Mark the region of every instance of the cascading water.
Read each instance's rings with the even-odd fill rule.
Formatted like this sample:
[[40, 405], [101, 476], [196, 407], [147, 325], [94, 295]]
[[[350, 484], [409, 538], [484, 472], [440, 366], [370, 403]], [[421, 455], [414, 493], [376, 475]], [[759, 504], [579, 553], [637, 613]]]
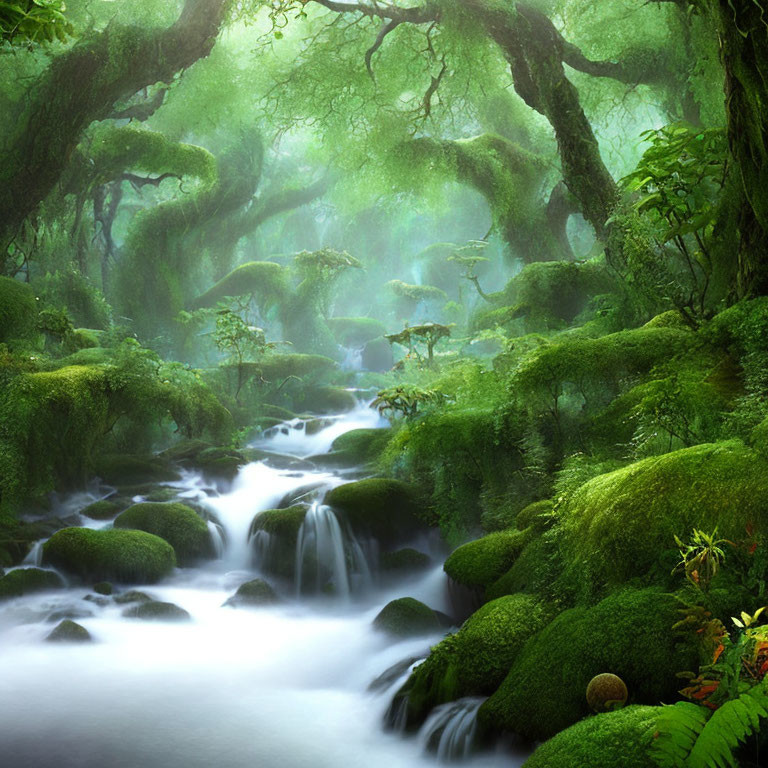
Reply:
[[[311, 557], [326, 563], [338, 595], [355, 595], [356, 600], [303, 600], [284, 592], [280, 603], [255, 609], [222, 607], [240, 584], [255, 577], [252, 563], [274, 549], [268, 533], [259, 531], [248, 541], [253, 519], [289, 495], [317, 486], [316, 496], [344, 479], [299, 463], [300, 469], [275, 468], [268, 460], [244, 466], [230, 488], [217, 495], [200, 475], [186, 475], [178, 496], [210, 511], [209, 529], [222, 548], [222, 557], [195, 568], [181, 569], [161, 584], [136, 586], [156, 599], [175, 603], [190, 613], [192, 621], [179, 624], [144, 622], [122, 616], [124, 607], [106, 598], [95, 598], [82, 586], [40, 593], [0, 603], [0, 699], [3, 703], [0, 736], [3, 768], [207, 768], [307, 768], [340, 768], [348, 766], [422, 768], [434, 763], [434, 757], [422, 753], [415, 741], [381, 729], [384, 711], [408, 669], [388, 680], [388, 687], [368, 691], [370, 682], [404, 661], [422, 658], [442, 633], [396, 642], [372, 629], [372, 620], [387, 601], [408, 594], [446, 611], [444, 575], [440, 566], [405, 585], [357, 590], [358, 585], [371, 584], [362, 548], [327, 507], [315, 503], [297, 546], [306, 553], [300, 583], [304, 583]], [[377, 414], [361, 410], [337, 418], [314, 435], [293, 436], [294, 455], [307, 456], [328, 449], [333, 439], [349, 429], [380, 424]], [[44, 643], [44, 639], [62, 616], [72, 616], [89, 631], [95, 642], [82, 645]], [[471, 768], [511, 768], [522, 763], [507, 756], [479, 755], [470, 757]], [[285, 452], [278, 437], [260, 442], [264, 451]], [[80, 502], [80, 508], [94, 499], [93, 494]]]
[[468, 760], [476, 746], [477, 722], [477, 714], [480, 707], [486, 699], [481, 697], [468, 697], [436, 707], [422, 727], [419, 735], [422, 743], [427, 751], [435, 754], [441, 762], [454, 762]]
[[369, 568], [361, 546], [350, 532], [344, 532], [332, 508], [315, 502], [308, 510], [297, 539], [295, 584], [298, 595], [317, 593], [331, 594], [345, 600], [349, 598], [353, 586], [361, 585], [369, 586], [371, 581]]

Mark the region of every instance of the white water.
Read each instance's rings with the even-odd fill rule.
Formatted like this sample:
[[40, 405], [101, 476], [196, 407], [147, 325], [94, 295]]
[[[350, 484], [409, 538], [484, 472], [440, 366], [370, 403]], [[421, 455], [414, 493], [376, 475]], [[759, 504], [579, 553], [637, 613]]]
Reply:
[[[382, 606], [395, 597], [409, 594], [445, 611], [445, 580], [440, 567], [405, 585], [361, 593], [353, 603], [331, 598], [298, 600], [287, 593], [282, 604], [258, 609], [235, 609], [221, 606], [242, 582], [255, 577], [247, 537], [253, 515], [276, 504], [287, 492], [316, 481], [331, 485], [342, 481], [327, 473], [279, 471], [257, 462], [243, 468], [230, 493], [209, 496], [200, 477], [187, 477], [185, 495], [207, 505], [223, 529], [223, 557], [200, 568], [180, 570], [160, 585], [139, 587], [154, 597], [180, 605], [192, 615], [192, 622], [176, 624], [142, 622], [121, 617], [122, 606], [83, 601], [88, 589], [73, 588], [0, 603], [0, 764], [5, 768], [358, 768], [422, 768], [435, 763], [435, 758], [424, 753], [418, 740], [383, 731], [382, 717], [402, 678], [383, 691], [368, 692], [369, 683], [402, 659], [424, 656], [440, 635], [395, 642], [373, 630], [370, 623]], [[67, 608], [89, 614], [76, 618], [91, 634], [96, 642], [83, 646], [44, 643], [54, 624], [45, 620], [52, 611]], [[507, 755], [493, 754], [469, 758], [472, 768], [512, 768], [522, 762]], [[333, 430], [356, 428], [362, 414], [353, 413], [334, 421]], [[317, 450], [306, 443], [297, 442], [297, 454], [310, 455]]]

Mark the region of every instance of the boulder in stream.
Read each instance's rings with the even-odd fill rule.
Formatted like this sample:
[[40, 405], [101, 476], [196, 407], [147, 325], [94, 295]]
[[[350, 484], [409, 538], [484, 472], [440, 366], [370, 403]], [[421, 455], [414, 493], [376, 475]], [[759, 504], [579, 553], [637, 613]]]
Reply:
[[178, 564], [182, 566], [190, 565], [202, 559], [214, 557], [215, 551], [207, 523], [192, 509], [181, 503], [164, 503], [142, 502], [129, 507], [114, 520], [115, 528], [140, 530], [158, 536], [168, 542], [174, 549]]
[[92, 638], [89, 632], [79, 624], [69, 619], [65, 619], [60, 622], [46, 638], [46, 641], [51, 642], [81, 643], [92, 642]]
[[411, 597], [403, 597], [389, 602], [379, 613], [374, 620], [373, 625], [378, 630], [400, 637], [406, 637], [439, 632], [442, 628], [441, 623], [434, 611], [423, 603]]
[[123, 613], [124, 617], [152, 621], [167, 621], [174, 622], [187, 621], [191, 620], [190, 614], [185, 610], [173, 603], [151, 600], [150, 601], [142, 602], [127, 608]]
[[272, 604], [278, 601], [278, 598], [272, 587], [262, 579], [258, 578], [244, 583], [238, 588], [237, 592], [224, 603], [225, 606], [238, 607], [251, 607]]
[[44, 562], [91, 583], [99, 581], [109, 581], [121, 583], [155, 583], [170, 573], [177, 564], [173, 548], [168, 542], [155, 535], [139, 530], [68, 528], [55, 533], [43, 546], [43, 558]]
[[38, 568], [20, 568], [9, 572], [0, 578], [0, 600], [17, 597], [36, 592], [63, 587], [63, 582], [59, 575], [51, 571]]

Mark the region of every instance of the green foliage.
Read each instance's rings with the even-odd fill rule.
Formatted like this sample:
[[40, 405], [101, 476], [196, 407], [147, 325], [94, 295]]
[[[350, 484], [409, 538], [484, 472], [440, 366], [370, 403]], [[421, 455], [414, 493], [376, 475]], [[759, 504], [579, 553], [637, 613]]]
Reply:
[[657, 765], [661, 768], [719, 768], [738, 765], [734, 750], [760, 728], [761, 721], [768, 716], [768, 695], [764, 681], [748, 688], [738, 696], [727, 701], [713, 712], [701, 706], [687, 702], [680, 702], [662, 709], [657, 722], [658, 737], [654, 742], [651, 753]]
[[74, 33], [74, 28], [65, 15], [66, 7], [64, 0], [16, 0], [16, 2], [4, 2], [0, 4], [0, 42], [15, 45], [24, 44], [30, 46], [35, 43], [51, 43], [55, 41], [66, 42]]
[[401, 415], [408, 419], [413, 419], [426, 408], [443, 403], [447, 399], [444, 394], [435, 390], [423, 389], [415, 386], [397, 385], [378, 392], [376, 399], [372, 402], [371, 407], [376, 408], [380, 413], [384, 414], [389, 411], [393, 415]]
[[675, 570], [682, 570], [687, 578], [691, 583], [705, 591], [709, 588], [710, 583], [720, 570], [726, 558], [725, 552], [721, 545], [734, 543], [724, 539], [717, 539], [717, 528], [710, 534], [698, 529], [694, 529], [691, 534], [689, 542], [685, 543], [675, 535], [675, 541], [679, 549], [681, 559]]

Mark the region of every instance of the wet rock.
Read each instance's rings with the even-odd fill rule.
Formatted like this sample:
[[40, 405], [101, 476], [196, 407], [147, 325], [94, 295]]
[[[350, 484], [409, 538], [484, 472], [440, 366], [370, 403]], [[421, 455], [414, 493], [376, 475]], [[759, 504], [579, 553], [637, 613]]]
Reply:
[[265, 581], [261, 579], [254, 579], [243, 584], [238, 588], [237, 592], [224, 603], [225, 606], [238, 607], [249, 607], [273, 604], [278, 601], [277, 596], [272, 587]]
[[388, 572], [398, 574], [405, 574], [410, 573], [428, 568], [432, 563], [431, 557], [419, 551], [412, 548], [405, 548], [392, 552], [380, 554], [380, 567], [383, 572]]
[[392, 601], [386, 605], [374, 619], [373, 626], [378, 630], [400, 637], [406, 637], [437, 632], [441, 629], [441, 625], [434, 611], [422, 602], [410, 597], [404, 597]]
[[97, 583], [93, 586], [93, 590], [98, 594], [107, 596], [112, 595], [113, 591], [113, 585], [109, 582], [103, 581]]
[[101, 607], [107, 606], [110, 602], [108, 598], [104, 596], [100, 595], [89, 594], [84, 597], [83, 600], [90, 602]]
[[140, 603], [129, 608], [123, 612], [123, 617], [152, 621], [159, 621], [178, 622], [191, 620], [191, 616], [187, 611], [172, 603], [152, 600]]
[[46, 637], [46, 641], [51, 642], [77, 643], [92, 642], [92, 638], [90, 634], [84, 627], [69, 619], [65, 619], [58, 624], [56, 628]]
[[121, 510], [121, 505], [112, 500], [104, 500], [93, 502], [79, 512], [90, 519], [99, 520], [112, 520]]
[[113, 599], [115, 603], [120, 604], [140, 603], [153, 601], [153, 598], [147, 594], [143, 592], [135, 590], [131, 590], [115, 596]]

